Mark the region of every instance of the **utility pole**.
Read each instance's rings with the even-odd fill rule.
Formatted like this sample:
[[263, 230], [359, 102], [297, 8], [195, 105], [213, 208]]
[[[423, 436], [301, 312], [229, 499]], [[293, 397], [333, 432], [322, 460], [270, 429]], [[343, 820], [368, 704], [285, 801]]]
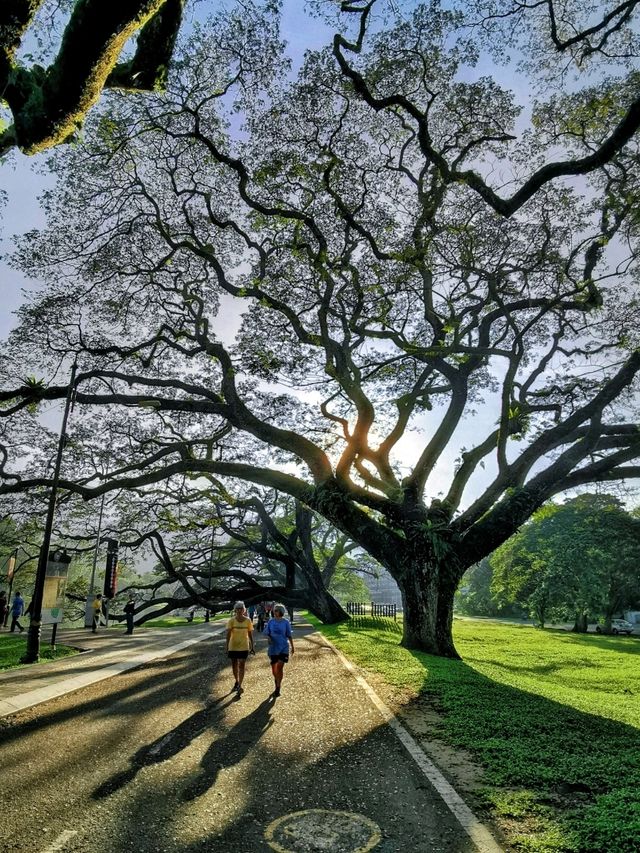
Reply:
[[21, 662], [28, 663], [34, 663], [39, 660], [43, 593], [55, 511], [59, 478], [63, 451], [65, 442], [67, 422], [75, 390], [75, 380], [77, 368], [77, 364], [74, 360], [66, 401], [58, 445], [43, 539], [40, 552], [32, 601], [32, 609], [30, 625], [28, 630], [26, 652]]

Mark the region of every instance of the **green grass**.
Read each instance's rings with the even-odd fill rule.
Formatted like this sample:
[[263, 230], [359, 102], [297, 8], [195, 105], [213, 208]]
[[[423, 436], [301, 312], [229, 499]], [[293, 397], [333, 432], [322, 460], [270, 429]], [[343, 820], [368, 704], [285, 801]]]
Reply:
[[559, 630], [541, 631], [533, 628], [472, 622], [456, 622], [454, 629], [456, 647], [465, 661], [479, 672], [500, 683], [528, 691], [584, 712], [640, 727], [640, 642], [634, 638], [574, 634]]
[[[149, 620], [138, 628], [166, 628], [183, 627], [190, 625], [203, 624], [205, 621], [204, 617], [196, 617], [190, 622], [186, 621], [186, 617], [167, 616], [156, 619]], [[211, 617], [211, 621], [216, 621], [230, 618], [230, 614], [217, 614]]]
[[[28, 666], [31, 664], [22, 664], [19, 659], [24, 655], [26, 648], [26, 637], [23, 635], [17, 635], [5, 634], [0, 636], [0, 671], [6, 670], [22, 666]], [[41, 645], [40, 660], [44, 662], [69, 656], [78, 653], [78, 649], [73, 648], [57, 644], [55, 652], [52, 650], [50, 645], [44, 643]]]
[[512, 828], [509, 840], [516, 849], [533, 853], [568, 851], [626, 853], [637, 849], [640, 831], [640, 642], [631, 638], [576, 636], [558, 631], [539, 631], [532, 628], [467, 620], [455, 622], [454, 639], [463, 660], [454, 662], [399, 647], [400, 628], [389, 619], [383, 629], [366, 618], [343, 625], [321, 627], [322, 632], [357, 664], [382, 676], [387, 683], [428, 698], [441, 712], [441, 724], [434, 729], [434, 735], [469, 751], [484, 769], [485, 790], [476, 792], [502, 822]]

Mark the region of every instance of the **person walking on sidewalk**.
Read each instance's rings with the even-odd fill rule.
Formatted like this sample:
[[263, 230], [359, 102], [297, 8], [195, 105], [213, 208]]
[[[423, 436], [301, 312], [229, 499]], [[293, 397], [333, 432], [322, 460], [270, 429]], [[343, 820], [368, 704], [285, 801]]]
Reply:
[[93, 610], [92, 631], [93, 633], [97, 633], [97, 630], [100, 624], [100, 620], [103, 606], [102, 601], [102, 594], [97, 594], [94, 599], [92, 606]]
[[284, 664], [289, 661], [289, 649], [292, 656], [295, 652], [290, 621], [285, 618], [286, 609], [283, 604], [275, 604], [273, 608], [273, 616], [266, 625], [264, 633], [268, 638], [268, 645], [267, 652], [270, 658], [275, 687], [273, 695], [276, 697], [280, 696], [280, 691], [284, 670]]
[[5, 625], [5, 620], [7, 616], [8, 612], [8, 603], [4, 589], [3, 591], [0, 591], [0, 628]]
[[124, 612], [126, 620], [127, 629], [125, 633], [129, 635], [133, 635], [134, 623], [135, 601], [133, 594], [129, 594], [128, 600], [124, 608]]
[[243, 691], [242, 683], [244, 678], [246, 661], [249, 653], [255, 654], [253, 640], [253, 623], [246, 614], [244, 602], [238, 600], [234, 605], [234, 616], [228, 620], [226, 628], [226, 648], [228, 656], [231, 660], [233, 673], [235, 680], [234, 689], [240, 695]]
[[15, 632], [16, 626], [21, 633], [25, 630], [20, 624], [18, 620], [24, 614], [24, 600], [21, 595], [20, 591], [17, 591], [14, 596], [11, 608], [11, 612], [12, 618], [10, 630], [11, 632]]

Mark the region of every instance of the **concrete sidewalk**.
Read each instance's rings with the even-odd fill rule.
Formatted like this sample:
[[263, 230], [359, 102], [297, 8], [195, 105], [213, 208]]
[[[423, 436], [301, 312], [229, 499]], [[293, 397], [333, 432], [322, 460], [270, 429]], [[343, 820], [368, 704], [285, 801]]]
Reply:
[[9, 715], [158, 659], [166, 657], [182, 649], [221, 633], [224, 627], [223, 621], [165, 629], [140, 628], [128, 637], [123, 632], [121, 627], [104, 630], [94, 635], [89, 629], [75, 629], [58, 632], [57, 643], [82, 649], [82, 653], [53, 661], [26, 666], [0, 673], [0, 718]]

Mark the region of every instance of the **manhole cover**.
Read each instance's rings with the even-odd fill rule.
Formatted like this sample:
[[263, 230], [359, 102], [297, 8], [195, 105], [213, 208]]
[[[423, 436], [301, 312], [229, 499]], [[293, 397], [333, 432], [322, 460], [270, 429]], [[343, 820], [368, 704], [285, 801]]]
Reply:
[[272, 822], [266, 829], [265, 838], [270, 847], [279, 853], [364, 853], [373, 849], [381, 840], [380, 828], [370, 819], [361, 815], [347, 812], [318, 809], [311, 809], [285, 815]]

